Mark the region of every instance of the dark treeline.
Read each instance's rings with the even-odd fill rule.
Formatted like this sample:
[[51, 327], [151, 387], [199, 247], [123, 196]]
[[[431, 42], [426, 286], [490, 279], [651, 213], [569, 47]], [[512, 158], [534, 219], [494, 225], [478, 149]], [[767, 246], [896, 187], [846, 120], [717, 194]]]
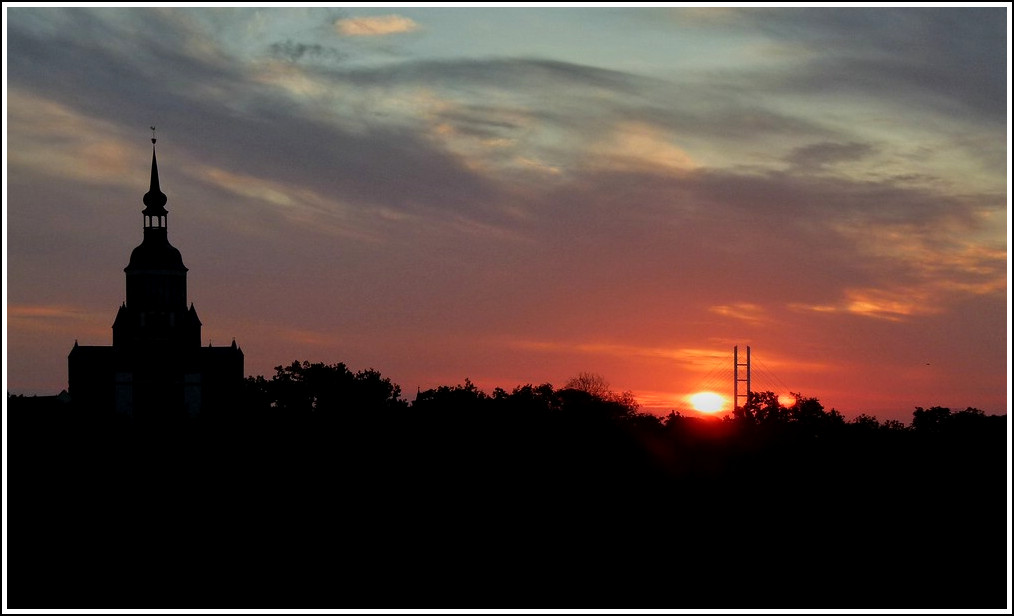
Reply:
[[600, 378], [585, 373], [559, 389], [547, 383], [483, 392], [470, 382], [423, 391], [408, 402], [397, 385], [374, 370], [352, 371], [343, 364], [292, 363], [268, 377], [247, 378], [236, 404], [194, 419], [132, 420], [62, 402], [8, 396], [8, 601], [11, 608], [749, 608], [995, 608], [1007, 605], [1007, 418], [972, 409], [916, 408], [910, 425], [863, 416], [850, 421], [802, 394], [787, 408], [770, 391], [756, 393], [728, 420], [640, 413], [632, 396], [611, 391]]

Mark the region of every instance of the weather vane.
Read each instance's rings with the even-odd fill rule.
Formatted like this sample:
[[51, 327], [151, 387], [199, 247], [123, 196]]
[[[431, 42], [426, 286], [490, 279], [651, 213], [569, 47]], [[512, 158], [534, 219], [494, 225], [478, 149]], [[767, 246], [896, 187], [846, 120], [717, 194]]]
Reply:
[[153, 124], [150, 128], [152, 132], [152, 136], [151, 141], [154, 145], [156, 143], [156, 139], [155, 134], [156, 128]]

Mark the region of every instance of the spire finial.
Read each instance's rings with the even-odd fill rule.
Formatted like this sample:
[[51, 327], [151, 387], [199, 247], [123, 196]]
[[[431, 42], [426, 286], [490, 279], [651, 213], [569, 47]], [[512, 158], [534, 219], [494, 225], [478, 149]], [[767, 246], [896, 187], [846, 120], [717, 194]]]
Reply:
[[143, 196], [143, 202], [146, 206], [144, 213], [147, 215], [153, 215], [162, 216], [166, 213], [164, 207], [167, 202], [167, 197], [160, 189], [159, 180], [155, 150], [155, 126], [151, 126], [152, 134], [151, 140], [153, 145], [150, 184], [149, 191]]

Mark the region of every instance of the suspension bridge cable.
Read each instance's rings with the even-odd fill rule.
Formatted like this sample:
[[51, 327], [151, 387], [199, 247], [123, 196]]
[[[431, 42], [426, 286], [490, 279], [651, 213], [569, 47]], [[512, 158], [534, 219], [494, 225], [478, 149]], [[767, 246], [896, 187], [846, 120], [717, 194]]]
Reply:
[[775, 381], [778, 386], [782, 389], [783, 393], [788, 393], [792, 391], [790, 387], [785, 384], [781, 379], [760, 362], [755, 362], [758, 368], [763, 372], [766, 378]]
[[714, 388], [714, 384], [722, 382], [722, 378], [719, 374], [719, 370], [727, 363], [727, 358], [723, 358], [718, 360], [708, 373], [704, 376], [695, 389], [695, 391], [707, 390]]

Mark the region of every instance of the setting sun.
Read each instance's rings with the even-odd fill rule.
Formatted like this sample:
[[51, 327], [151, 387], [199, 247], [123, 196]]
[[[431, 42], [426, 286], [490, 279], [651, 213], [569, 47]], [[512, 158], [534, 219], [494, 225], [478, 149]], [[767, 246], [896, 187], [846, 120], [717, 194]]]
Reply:
[[700, 392], [690, 396], [689, 399], [692, 406], [696, 411], [707, 413], [714, 413], [722, 410], [725, 406], [725, 397], [714, 392]]

